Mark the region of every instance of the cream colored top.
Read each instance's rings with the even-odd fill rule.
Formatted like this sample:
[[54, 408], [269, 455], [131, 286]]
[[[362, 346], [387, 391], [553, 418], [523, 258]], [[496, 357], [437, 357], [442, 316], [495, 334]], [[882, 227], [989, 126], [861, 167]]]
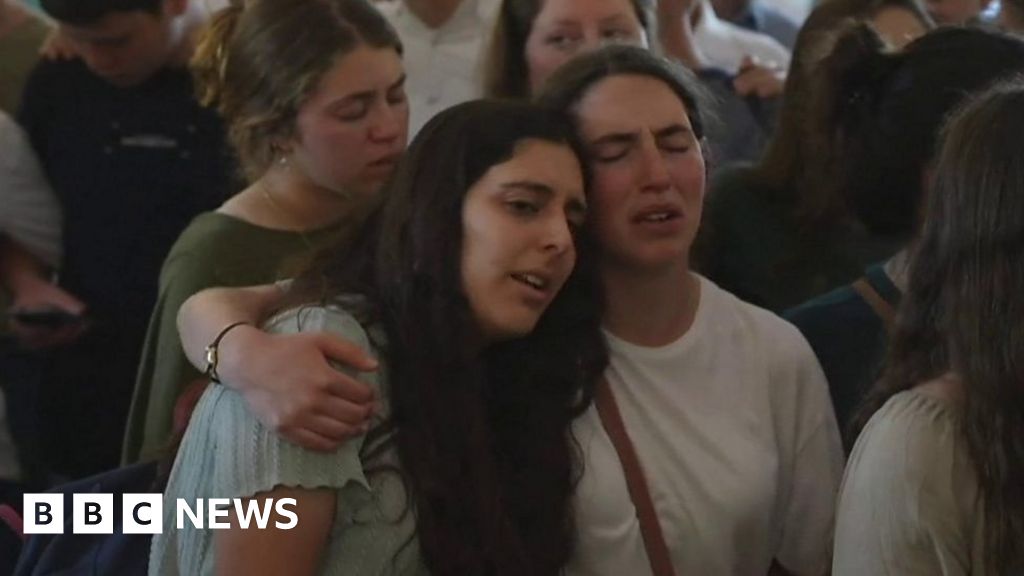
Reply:
[[983, 515], [975, 476], [958, 426], [954, 403], [946, 386], [926, 385], [894, 395], [869, 421], [853, 449], [844, 478], [838, 504], [832, 576], [985, 576], [983, 549]]
[[[317, 574], [323, 576], [428, 576], [415, 535], [415, 515], [408, 507], [408, 498], [399, 475], [390, 471], [399, 464], [393, 449], [380, 456], [380, 461], [365, 465], [362, 452], [364, 437], [357, 437], [332, 452], [315, 452], [293, 445], [256, 420], [239, 394], [227, 386], [209, 385], [195, 409], [175, 461], [164, 496], [162, 533], [154, 535], [150, 551], [149, 576], [202, 576], [215, 574], [216, 546], [215, 529], [199, 529], [186, 519], [178, 530], [176, 499], [185, 499], [192, 508], [199, 498], [248, 498], [282, 485], [309, 489], [330, 488], [336, 490], [336, 506], [333, 523]], [[286, 311], [267, 322], [267, 330], [272, 333], [330, 332], [376, 354], [364, 329], [346, 309], [342, 299], [326, 307], [308, 305]], [[389, 411], [385, 385], [386, 365], [379, 372], [360, 374], [360, 379], [375, 389], [381, 404], [378, 423], [386, 419]]]

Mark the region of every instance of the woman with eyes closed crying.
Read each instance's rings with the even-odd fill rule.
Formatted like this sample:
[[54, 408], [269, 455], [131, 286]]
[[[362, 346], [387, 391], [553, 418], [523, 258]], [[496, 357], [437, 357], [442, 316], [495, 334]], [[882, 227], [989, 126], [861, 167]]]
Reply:
[[366, 375], [381, 405], [367, 432], [333, 451], [318, 452], [299, 447], [258, 422], [224, 371], [225, 386], [212, 385], [198, 402], [174, 465], [165, 497], [165, 524], [173, 523], [175, 498], [246, 498], [260, 503], [294, 497], [297, 525], [292, 529], [244, 530], [236, 521], [229, 530], [167, 530], [153, 540], [150, 574], [308, 574], [559, 575], [569, 557], [573, 535], [570, 495], [578, 474], [569, 429], [574, 418], [589, 405], [594, 383], [608, 360], [599, 328], [599, 288], [588, 261], [585, 190], [588, 179], [570, 122], [560, 114], [528, 104], [478, 101], [456, 106], [434, 117], [420, 132], [383, 193], [384, 202], [352, 245], [328, 249], [289, 287], [284, 309], [264, 325], [273, 334], [328, 333], [360, 344], [380, 359], [380, 371]]

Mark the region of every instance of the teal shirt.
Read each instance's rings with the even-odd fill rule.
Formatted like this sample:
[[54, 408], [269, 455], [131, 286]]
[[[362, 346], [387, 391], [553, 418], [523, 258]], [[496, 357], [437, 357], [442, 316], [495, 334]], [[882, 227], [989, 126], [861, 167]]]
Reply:
[[[854, 439], [847, 434], [856, 410], [879, 377], [888, 343], [888, 334], [882, 319], [850, 284], [815, 298], [785, 312], [783, 316], [798, 328], [811, 346], [825, 373], [840, 430], [844, 432], [844, 446], [849, 452]], [[902, 294], [886, 273], [883, 264], [869, 267], [863, 277], [885, 302], [894, 308], [898, 307]]]
[[[319, 574], [354, 576], [405, 575], [427, 575], [415, 536], [414, 511], [408, 510], [401, 480], [394, 472], [369, 472], [360, 456], [364, 438], [349, 441], [332, 453], [313, 452], [289, 443], [254, 419], [240, 395], [225, 386], [211, 385], [196, 407], [178, 454], [164, 496], [164, 531], [153, 538], [149, 570], [150, 576], [214, 574], [216, 552], [213, 529], [198, 530], [186, 519], [183, 529], [176, 529], [176, 498], [186, 498], [194, 508], [196, 498], [247, 498], [283, 485], [312, 489], [329, 488], [337, 490], [337, 503], [328, 543], [324, 550]], [[270, 321], [267, 330], [273, 333], [331, 332], [373, 351], [365, 329], [346, 311], [334, 305], [326, 307], [308, 306], [284, 312]], [[380, 418], [386, 418], [389, 407], [379, 380], [386, 378], [386, 371], [359, 375], [374, 389], [381, 403]], [[397, 457], [391, 451], [372, 467], [397, 464]]]

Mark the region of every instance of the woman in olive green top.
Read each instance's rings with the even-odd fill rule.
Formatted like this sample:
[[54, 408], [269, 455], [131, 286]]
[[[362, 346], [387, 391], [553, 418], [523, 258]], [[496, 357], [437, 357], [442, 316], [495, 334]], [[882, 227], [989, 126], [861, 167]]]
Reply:
[[1024, 306], [1024, 162], [1018, 144], [1024, 129], [1024, 81], [1018, 80], [992, 88], [962, 110], [947, 127], [925, 213], [927, 220], [910, 268], [909, 283], [894, 330], [888, 364], [861, 417], [870, 417], [852, 452], [839, 499], [833, 572], [837, 576], [885, 575], [900, 576], [1010, 576], [1024, 573]]
[[404, 92], [400, 42], [388, 22], [367, 2], [355, 1], [327, 3], [310, 0], [257, 0], [224, 9], [214, 17], [191, 64], [204, 103], [216, 106], [226, 122], [234, 149], [251, 184], [212, 213], [199, 215], [174, 245], [161, 273], [159, 298], [148, 331], [127, 428], [123, 456], [125, 463], [157, 457], [170, 438], [174, 405], [183, 388], [201, 376], [189, 364], [179, 346], [174, 316], [184, 299], [206, 287], [252, 285], [292, 277], [323, 245], [341, 240], [360, 225], [380, 186], [390, 175], [406, 144], [408, 110]]

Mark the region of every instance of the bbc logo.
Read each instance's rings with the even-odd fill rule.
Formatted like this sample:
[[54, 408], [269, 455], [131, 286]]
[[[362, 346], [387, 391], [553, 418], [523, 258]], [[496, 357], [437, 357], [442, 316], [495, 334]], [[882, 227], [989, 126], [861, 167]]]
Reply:
[[[114, 534], [115, 511], [113, 494], [87, 493], [73, 494], [72, 517], [72, 532], [76, 534]], [[122, 503], [120, 532], [127, 534], [162, 534], [163, 516], [163, 495], [156, 493], [122, 494]], [[63, 534], [65, 526], [65, 494], [24, 494], [24, 516], [23, 529], [25, 534]]]
[[[172, 505], [175, 522], [171, 525], [180, 530], [189, 525], [197, 529], [228, 529], [236, 526], [241, 529], [266, 529], [272, 525], [275, 529], [290, 530], [298, 526], [297, 500], [293, 498], [237, 498], [196, 498], [192, 500], [176, 498]], [[164, 499], [160, 493], [129, 493], [121, 495], [120, 507], [115, 506], [114, 495], [99, 493], [71, 494], [71, 528], [73, 534], [113, 534], [116, 528], [122, 534], [159, 534], [163, 532]], [[24, 534], [61, 534], [65, 531], [67, 494], [41, 494], [24, 494]]]

